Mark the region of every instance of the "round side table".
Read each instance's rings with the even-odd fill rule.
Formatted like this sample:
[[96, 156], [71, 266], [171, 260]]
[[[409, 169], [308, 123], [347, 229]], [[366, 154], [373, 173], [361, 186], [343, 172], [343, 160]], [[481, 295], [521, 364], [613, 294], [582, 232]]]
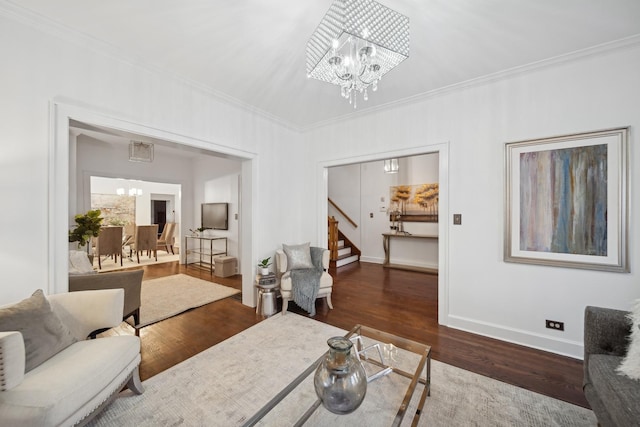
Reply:
[[260, 276], [256, 277], [256, 286], [258, 289], [258, 299], [256, 309], [256, 313], [268, 317], [276, 313], [277, 311], [277, 306], [276, 302], [277, 296], [278, 283], [266, 284], [261, 284], [259, 280]]

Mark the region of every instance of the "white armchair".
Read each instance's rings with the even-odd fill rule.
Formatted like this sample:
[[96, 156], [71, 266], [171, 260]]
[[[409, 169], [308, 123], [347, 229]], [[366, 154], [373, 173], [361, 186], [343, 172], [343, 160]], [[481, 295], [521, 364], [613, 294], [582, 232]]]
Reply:
[[[283, 250], [276, 250], [276, 274], [280, 279], [280, 290], [282, 298], [282, 315], [286, 314], [288, 303], [292, 298], [292, 282], [290, 272], [287, 267], [287, 257]], [[333, 279], [332, 277], [327, 271], [329, 267], [329, 251], [325, 249], [323, 253], [322, 264], [324, 270], [320, 279], [320, 285], [317, 298], [326, 298], [327, 304], [330, 309], [333, 309], [331, 298]]]

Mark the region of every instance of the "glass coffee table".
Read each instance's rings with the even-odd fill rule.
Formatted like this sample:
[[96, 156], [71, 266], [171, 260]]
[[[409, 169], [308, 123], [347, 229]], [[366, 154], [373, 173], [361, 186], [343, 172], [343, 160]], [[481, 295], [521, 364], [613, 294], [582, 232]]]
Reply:
[[[316, 368], [325, 357], [326, 353], [313, 363], [274, 397], [247, 421], [244, 426], [262, 425], [267, 426], [280, 425], [284, 426], [369, 425], [391, 426], [410, 425], [415, 426], [419, 421], [427, 398], [430, 394], [431, 347], [391, 334], [361, 325], [357, 325], [344, 336], [354, 343], [354, 350], [362, 362], [368, 377], [367, 393], [361, 406], [351, 414], [339, 415], [332, 413], [323, 407], [315, 392], [313, 381]], [[412, 414], [412, 418], [404, 419], [407, 414]]]

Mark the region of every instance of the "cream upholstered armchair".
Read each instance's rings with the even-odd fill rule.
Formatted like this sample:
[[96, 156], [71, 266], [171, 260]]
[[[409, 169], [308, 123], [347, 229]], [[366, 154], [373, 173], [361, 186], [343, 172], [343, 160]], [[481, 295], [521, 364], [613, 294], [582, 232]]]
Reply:
[[[282, 298], [282, 315], [286, 314], [289, 300], [293, 300], [291, 271], [288, 265], [287, 256], [283, 249], [276, 250], [276, 274], [280, 279], [280, 290]], [[325, 248], [322, 253], [322, 273], [320, 277], [320, 283], [318, 292], [316, 298], [326, 298], [327, 304], [330, 309], [333, 309], [331, 298], [333, 279], [327, 271], [329, 267], [329, 251]]]

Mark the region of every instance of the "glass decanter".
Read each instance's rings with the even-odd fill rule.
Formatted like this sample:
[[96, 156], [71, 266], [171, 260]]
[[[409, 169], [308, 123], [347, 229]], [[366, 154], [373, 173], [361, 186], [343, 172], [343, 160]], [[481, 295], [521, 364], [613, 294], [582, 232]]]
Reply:
[[348, 414], [357, 409], [365, 397], [367, 386], [367, 378], [366, 373], [359, 359], [352, 354], [351, 350], [353, 345], [351, 341], [343, 337], [332, 337], [326, 342], [329, 346], [329, 351], [327, 355], [319, 365], [315, 372], [314, 381], [315, 390], [324, 407], [334, 414]]

